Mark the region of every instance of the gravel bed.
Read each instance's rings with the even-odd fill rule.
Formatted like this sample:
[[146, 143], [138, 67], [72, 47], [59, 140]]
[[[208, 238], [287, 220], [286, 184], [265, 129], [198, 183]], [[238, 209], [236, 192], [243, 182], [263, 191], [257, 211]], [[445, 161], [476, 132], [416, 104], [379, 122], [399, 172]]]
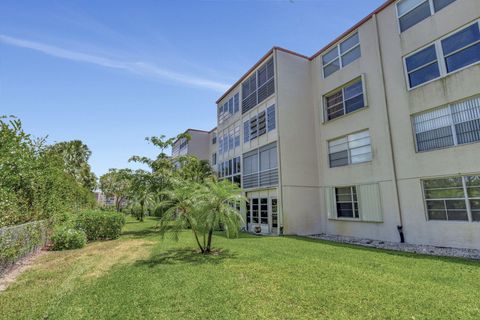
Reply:
[[342, 243], [357, 245], [368, 247], [390, 250], [414, 253], [437, 256], [452, 257], [480, 260], [480, 249], [467, 249], [461, 248], [439, 247], [427, 245], [417, 245], [405, 243], [400, 243], [384, 241], [364, 239], [360, 238], [321, 234], [315, 235], [309, 236], [309, 238], [318, 239]]

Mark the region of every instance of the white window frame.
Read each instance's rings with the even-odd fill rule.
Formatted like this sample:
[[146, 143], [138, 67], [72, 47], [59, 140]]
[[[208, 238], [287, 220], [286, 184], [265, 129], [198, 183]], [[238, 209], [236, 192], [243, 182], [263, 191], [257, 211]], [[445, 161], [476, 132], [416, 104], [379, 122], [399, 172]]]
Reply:
[[[395, 5], [397, 20], [397, 22], [399, 34], [401, 34], [414, 27], [416, 24], [407, 29], [403, 31], [401, 29], [400, 22], [400, 18], [404, 16], [414, 10], [428, 1], [429, 3], [430, 12], [430, 16], [419, 22], [417, 24], [431, 17], [436, 13], [443, 9], [443, 8], [438, 11], [435, 11], [433, 0], [423, 0], [417, 5], [401, 15], [399, 14], [398, 5], [399, 3], [403, 1], [404, 0], [398, 0]], [[444, 7], [444, 8], [448, 7], [451, 3]]]
[[[427, 222], [440, 223], [480, 223], [480, 221], [473, 221], [472, 209], [470, 203], [470, 199], [479, 200], [480, 197], [468, 197], [468, 189], [466, 181], [466, 176], [479, 176], [479, 173], [475, 174], [471, 174], [453, 175], [432, 177], [428, 178], [424, 178], [419, 181], [421, 186], [423, 201], [425, 218]], [[448, 214], [446, 220], [434, 219], [430, 220], [428, 213], [428, 208], [426, 194], [425, 190], [424, 181], [429, 180], [434, 180], [452, 178], [457, 178], [460, 177], [462, 181], [463, 193], [463, 198], [449, 198], [427, 199], [430, 200], [436, 201], [447, 200], [464, 200], [466, 204], [466, 208], [468, 220], [448, 220]]]
[[[345, 37], [335, 45], [329, 48], [320, 58], [320, 59], [322, 63], [322, 73], [323, 79], [325, 79], [330, 76], [334, 74], [336, 72], [341, 70], [345, 67], [343, 63], [343, 56], [344, 56], [358, 47], [360, 47], [360, 36], [357, 29]], [[357, 44], [342, 54], [341, 52], [340, 45], [347, 40], [354, 36], [356, 33], [358, 36], [358, 44]], [[325, 76], [324, 69], [331, 64], [338, 59], [339, 59], [339, 69], [326, 77]], [[336, 47], [337, 53], [337, 58], [332, 60], [326, 64], [323, 63], [323, 57], [333, 49]], [[355, 60], [357, 60], [361, 58], [361, 47], [360, 49], [360, 57]]]
[[[361, 74], [360, 77], [357, 77], [343, 85], [323, 95], [321, 101], [321, 105], [322, 123], [328, 123], [344, 117], [366, 109], [368, 106], [367, 92], [366, 87], [365, 74]], [[344, 93], [342, 93], [343, 97], [343, 104], [344, 114], [328, 121], [327, 104], [327, 100], [326, 102], [327, 97], [332, 95], [342, 90], [351, 85], [359, 80], [361, 78], [364, 104], [364, 107], [358, 109], [352, 112], [348, 113], [345, 112], [345, 104]]]
[[[336, 216], [336, 220], [344, 220], [357, 221], [361, 221], [360, 207], [360, 203], [359, 198], [357, 187], [356, 185], [349, 185], [345, 186], [335, 186], [333, 189], [335, 198]], [[339, 216], [337, 205], [339, 203], [350, 203], [352, 204], [353, 216], [351, 217], [345, 217]], [[339, 188], [350, 188], [350, 193], [351, 201], [346, 201], [338, 202], [337, 199], [337, 189]], [[357, 204], [357, 209], [358, 217], [355, 217], [355, 203]], [[353, 188], [355, 188], [355, 193], [357, 200], [355, 201], [353, 195]]]
[[[462, 30], [467, 28], [475, 24], [478, 24], [480, 29], [480, 20], [478, 19], [473, 22], [467, 24], [443, 36], [435, 41], [431, 42], [424, 46], [408, 54], [403, 57], [403, 62], [404, 74], [406, 81], [408, 91], [415, 89], [451, 75], [471, 67], [475, 65], [480, 64], [480, 61], [478, 61], [448, 73], [445, 60], [445, 56], [443, 53], [443, 49], [441, 44], [442, 40], [447, 38]], [[410, 57], [432, 45], [432, 43], [435, 47], [435, 49], [437, 56], [437, 62], [439, 67], [439, 71], [440, 75], [436, 78], [430, 80], [413, 87], [411, 87], [408, 75], [409, 73], [407, 69], [406, 63], [406, 59]], [[449, 56], [462, 50], [479, 43], [478, 41], [453, 52], [449, 54]]]
[[[373, 143], [371, 134], [370, 129], [364, 129], [362, 130], [356, 131], [348, 134], [331, 139], [327, 140], [327, 153], [329, 169], [343, 168], [348, 166], [357, 165], [368, 163], [372, 163], [374, 155], [373, 150]], [[359, 162], [352, 163], [351, 149], [349, 146], [348, 136], [356, 134], [366, 131], [369, 133], [370, 143], [370, 149], [371, 159], [367, 161]], [[348, 163], [347, 165], [332, 167], [330, 165], [330, 142], [341, 139], [346, 137], [348, 159]]]

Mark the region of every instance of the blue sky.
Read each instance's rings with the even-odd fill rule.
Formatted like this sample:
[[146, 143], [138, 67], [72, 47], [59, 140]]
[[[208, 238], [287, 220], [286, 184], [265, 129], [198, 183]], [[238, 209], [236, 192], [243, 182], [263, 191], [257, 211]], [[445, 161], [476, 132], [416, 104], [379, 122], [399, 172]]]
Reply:
[[38, 137], [49, 136], [49, 142], [79, 139], [85, 142], [93, 152], [91, 163], [95, 173], [100, 176], [109, 169], [133, 166], [126, 161], [132, 155], [154, 156], [157, 150], [144, 141], [145, 136], [160, 135], [174, 136], [188, 128], [209, 130], [216, 125], [215, 100], [274, 45], [279, 46], [310, 56], [384, 2], [384, 0], [250, 1], [160, 1], [149, 0], [129, 1], [108, 0], [96, 1], [27, 1], [4, 0], [0, 2], [0, 114], [15, 115], [21, 119], [27, 131]]

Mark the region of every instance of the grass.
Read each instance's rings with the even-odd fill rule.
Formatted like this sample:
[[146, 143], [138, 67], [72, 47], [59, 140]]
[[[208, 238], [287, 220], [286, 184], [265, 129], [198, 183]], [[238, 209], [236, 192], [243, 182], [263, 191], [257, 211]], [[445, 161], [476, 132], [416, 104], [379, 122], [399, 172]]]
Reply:
[[194, 252], [195, 244], [189, 232], [185, 232], [180, 241], [161, 240], [155, 232], [155, 221], [150, 219], [142, 224], [129, 219], [121, 239], [113, 241], [91, 243], [84, 249], [61, 252], [49, 252], [39, 258], [34, 265], [0, 296], [0, 319], [320, 319], [480, 319], [480, 263], [458, 259], [439, 258], [361, 248], [296, 237], [260, 237], [243, 235], [238, 239], [226, 239], [220, 235], [215, 236], [214, 245], [221, 250], [217, 255], [203, 256]]

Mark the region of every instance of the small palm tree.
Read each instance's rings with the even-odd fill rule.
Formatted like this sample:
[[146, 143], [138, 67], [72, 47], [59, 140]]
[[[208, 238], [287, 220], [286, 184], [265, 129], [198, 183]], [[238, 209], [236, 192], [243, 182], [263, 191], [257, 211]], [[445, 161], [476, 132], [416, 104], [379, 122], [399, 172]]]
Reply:
[[163, 238], [167, 232], [171, 233], [176, 241], [178, 240], [178, 236], [186, 227], [190, 228], [194, 236], [201, 253], [205, 253], [205, 248], [200, 241], [200, 239], [205, 233], [205, 229], [199, 221], [200, 213], [198, 204], [202, 202], [203, 195], [202, 188], [199, 184], [188, 182], [178, 182], [177, 180], [173, 189], [162, 192], [162, 194], [166, 200], [162, 201], [160, 204], [165, 210], [159, 222], [159, 229]]
[[207, 253], [211, 252], [212, 244], [212, 238], [215, 228], [221, 226], [225, 232], [227, 237], [237, 237], [242, 223], [243, 223], [243, 218], [240, 213], [239, 209], [246, 201], [245, 197], [242, 196], [240, 188], [235, 184], [226, 180], [218, 181], [214, 179], [205, 181], [204, 189], [203, 210], [204, 219], [202, 219], [208, 234], [206, 242], [204, 237], [204, 242], [205, 252]]

